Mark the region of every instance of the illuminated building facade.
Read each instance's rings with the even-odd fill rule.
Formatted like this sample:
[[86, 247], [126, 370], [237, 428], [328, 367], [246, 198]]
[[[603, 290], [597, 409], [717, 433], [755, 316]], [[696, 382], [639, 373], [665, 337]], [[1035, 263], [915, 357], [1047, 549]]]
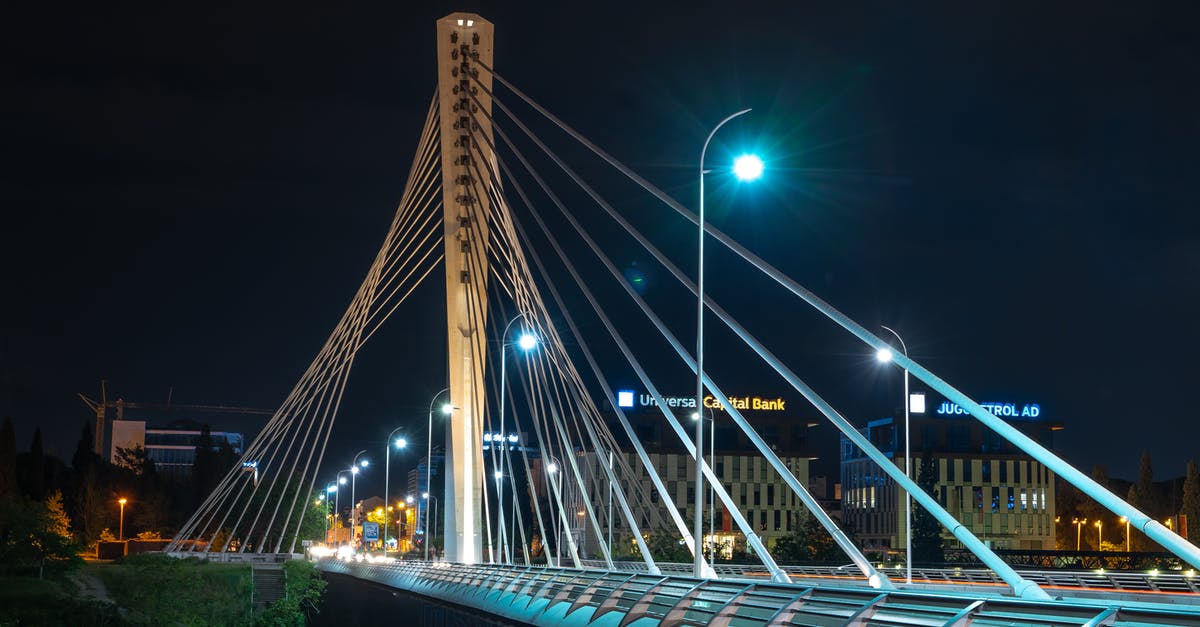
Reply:
[[[1055, 474], [974, 419], [953, 403], [939, 400], [928, 405], [929, 411], [916, 412], [918, 405], [924, 410], [924, 403], [914, 403], [910, 421], [911, 449], [914, 479], [926, 454], [936, 466], [935, 498], [947, 511], [990, 547], [1001, 549], [1055, 549]], [[890, 550], [906, 546], [904, 497], [895, 482], [844, 436], [841, 440], [842, 517], [852, 534], [865, 549]], [[1037, 404], [982, 403], [989, 410], [1042, 445], [1051, 449], [1053, 432], [1062, 427], [1046, 420]], [[904, 467], [904, 426], [902, 414], [900, 419], [886, 418], [872, 421], [858, 430], [900, 468]], [[946, 548], [959, 548], [959, 543], [946, 531], [942, 531]]]

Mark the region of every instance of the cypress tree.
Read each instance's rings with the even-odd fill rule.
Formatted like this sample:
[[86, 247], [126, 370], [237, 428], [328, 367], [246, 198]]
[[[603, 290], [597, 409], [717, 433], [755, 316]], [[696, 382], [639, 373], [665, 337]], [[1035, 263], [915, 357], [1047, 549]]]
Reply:
[[1187, 534], [1186, 540], [1194, 544], [1200, 545], [1200, 473], [1196, 461], [1193, 459], [1188, 462], [1183, 490], [1182, 506], [1180, 514], [1186, 518]]
[[40, 427], [35, 429], [30, 451], [30, 474], [29, 495], [35, 500], [42, 501], [45, 497], [45, 458]]
[[14, 496], [17, 492], [16, 455], [16, 441], [14, 428], [10, 419], [5, 419], [3, 426], [0, 430], [0, 500]]

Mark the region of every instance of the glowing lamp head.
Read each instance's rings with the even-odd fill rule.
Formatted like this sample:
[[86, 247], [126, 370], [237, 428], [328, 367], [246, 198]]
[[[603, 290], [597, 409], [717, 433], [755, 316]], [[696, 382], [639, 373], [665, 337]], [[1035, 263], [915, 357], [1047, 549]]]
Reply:
[[429, 493], [427, 492], [422, 493], [422, 499], [428, 499], [429, 497]]
[[691, 419], [694, 421], [698, 421], [700, 419], [700, 415], [699, 412], [693, 412], [691, 415]]
[[555, 473], [557, 470], [557, 464], [556, 464], [552, 462], [546, 466], [547, 472], [551, 473]]
[[350, 470], [352, 474], [356, 475], [359, 471], [359, 467], [357, 466], [353, 466]]
[[454, 408], [451, 404], [447, 403], [442, 406], [441, 410], [443, 414], [448, 415], [452, 413]]
[[332, 493], [337, 492], [338, 489], [336, 484], [332, 484], [326, 487], [326, 493]]
[[494, 473], [494, 477], [498, 480], [502, 478], [503, 477], [503, 473], [501, 471], [497, 471]]
[[529, 351], [535, 348], [538, 343], [538, 338], [534, 335], [530, 333], [523, 333], [518, 340], [518, 346], [525, 351]]
[[369, 466], [369, 460], [368, 460], [363, 459], [359, 464], [362, 468], [365, 468]]
[[739, 180], [748, 182], [753, 181], [761, 177], [764, 169], [763, 163], [760, 158], [755, 155], [747, 154], [736, 158], [733, 165], [733, 171], [735, 175]]
[[338, 480], [339, 484], [345, 485], [346, 481], [345, 477], [339, 477]]
[[397, 438], [395, 441], [395, 446], [398, 448], [405, 448], [407, 445], [407, 440], [404, 438]]
[[127, 499], [123, 498], [120, 498], [118, 501], [119, 504], [123, 506], [124, 505], [127, 503]]
[[894, 356], [893, 352], [889, 349], [879, 349], [876, 354], [876, 358], [879, 362], [884, 363], [891, 362]]
[[410, 504], [413, 503], [414, 499], [411, 495], [406, 497], [406, 503]]

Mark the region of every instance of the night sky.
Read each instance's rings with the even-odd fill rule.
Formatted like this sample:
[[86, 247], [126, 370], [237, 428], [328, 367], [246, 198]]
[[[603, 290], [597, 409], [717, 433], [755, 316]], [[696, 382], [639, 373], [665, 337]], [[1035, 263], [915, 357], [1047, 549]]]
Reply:
[[[434, 21], [455, 10], [475, 11], [496, 24], [497, 71], [651, 180], [693, 206], [695, 161], [707, 130], [730, 111], [753, 106], [755, 113], [723, 133], [713, 158], [724, 159], [746, 143], [761, 149], [770, 169], [756, 191], [714, 194], [713, 223], [869, 328], [884, 324], [901, 331], [914, 358], [977, 399], [1040, 403], [1046, 416], [1065, 425], [1055, 441], [1060, 454], [1084, 470], [1105, 463], [1111, 475], [1134, 479], [1142, 450], [1151, 452], [1158, 478], [1182, 475], [1187, 459], [1200, 456], [1200, 425], [1191, 395], [1200, 376], [1200, 167], [1200, 47], [1194, 30], [1200, 11], [1189, 3], [1064, 2], [1050, 3], [681, 3], [678, 8], [618, 3], [587, 9], [569, 3], [537, 11], [508, 3], [437, 3], [369, 9], [295, 4], [270, 8], [56, 6], [43, 3], [5, 20], [0, 98], [3, 297], [0, 307], [0, 416], [14, 419], [21, 451], [40, 425], [51, 451], [68, 459], [89, 412], [75, 396], [109, 380], [109, 395], [148, 402], [211, 403], [274, 408], [299, 377], [356, 290], [392, 217], [435, 83]], [[358, 362], [328, 457], [338, 463], [406, 422], [422, 430], [429, 401], [446, 377], [439, 281], [423, 288]], [[761, 333], [800, 355], [805, 375], [856, 423], [891, 413], [900, 396], [900, 373], [880, 371], [865, 348], [752, 276], [728, 254], [714, 253], [707, 265], [714, 295], [737, 303]], [[694, 244], [683, 221], [671, 219], [681, 261]], [[253, 432], [262, 419], [238, 416], [216, 425]], [[744, 379], [743, 389], [783, 389], [783, 383]], [[741, 372], [732, 349], [718, 366]], [[633, 251], [620, 264], [644, 263]]]

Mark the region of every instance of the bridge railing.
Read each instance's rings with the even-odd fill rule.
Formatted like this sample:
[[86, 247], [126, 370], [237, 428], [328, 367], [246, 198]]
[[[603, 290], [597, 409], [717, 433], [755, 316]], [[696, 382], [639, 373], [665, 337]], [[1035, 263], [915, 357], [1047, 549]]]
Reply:
[[1019, 624], [1023, 625], [1172, 624], [1200, 624], [1200, 609], [1189, 603], [1175, 607], [1121, 607], [1097, 600], [1031, 601], [989, 595], [984, 598], [964, 594], [917, 591], [881, 591], [869, 588], [807, 583], [778, 584], [767, 581], [697, 579], [678, 575], [652, 575], [629, 571], [395, 561], [391, 560], [349, 561], [327, 558], [318, 561], [319, 570], [369, 581], [428, 598], [431, 603], [450, 604], [533, 625], [594, 624], [604, 615], [614, 614], [603, 623], [627, 625], [640, 619], [677, 625], [740, 624], [841, 624], [920, 625]]
[[[1094, 570], [1017, 570], [1020, 575], [1044, 587], [1137, 592], [1154, 592], [1192, 594], [1200, 594], [1200, 578], [1195, 571], [1164, 572], [1155, 570], [1142, 572]], [[1007, 585], [991, 570], [955, 568], [939, 569], [913, 568], [913, 580], [919, 583], [982, 584]], [[792, 579], [806, 579], [845, 580], [850, 585], [867, 585], [867, 580], [853, 565], [837, 566], [781, 566]], [[750, 580], [770, 578], [762, 565], [718, 564], [713, 567], [721, 578]], [[657, 562], [662, 574], [690, 575], [692, 571], [691, 563], [669, 563]], [[617, 561], [613, 563], [617, 571], [647, 573], [645, 563], [631, 561]], [[581, 563], [585, 568], [603, 570], [607, 567], [602, 561], [584, 559]], [[895, 580], [903, 580], [903, 568], [881, 568]]]

